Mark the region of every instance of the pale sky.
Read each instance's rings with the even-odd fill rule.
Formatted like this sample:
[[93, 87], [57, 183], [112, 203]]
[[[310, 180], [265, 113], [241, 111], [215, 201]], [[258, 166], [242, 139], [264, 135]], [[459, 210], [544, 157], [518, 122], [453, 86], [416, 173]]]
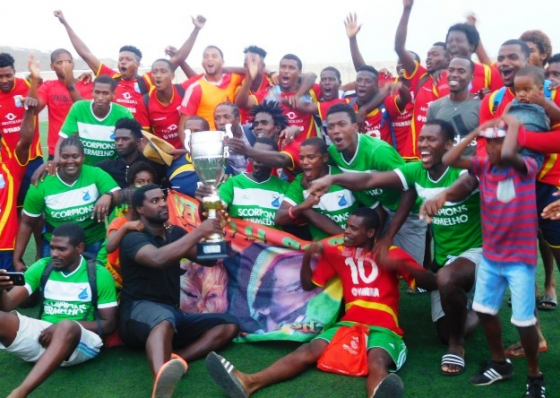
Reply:
[[[402, 11], [402, 0], [285, 0], [276, 2], [247, 0], [181, 1], [173, 0], [140, 1], [104, 0], [86, 1], [70, 0], [29, 0], [23, 3], [8, 1], [2, 7], [3, 15], [0, 31], [3, 45], [40, 49], [46, 51], [64, 47], [74, 52], [64, 28], [53, 15], [54, 10], [61, 9], [72, 27], [98, 57], [117, 59], [119, 47], [129, 43], [140, 48], [144, 55], [142, 64], [147, 67], [156, 59], [162, 57], [164, 47], [169, 44], [179, 46], [192, 31], [191, 15], [203, 14], [208, 20], [188, 60], [193, 66], [199, 67], [203, 48], [210, 43], [224, 50], [226, 65], [241, 65], [243, 60], [242, 48], [252, 44], [263, 47], [268, 53], [266, 61], [270, 69], [276, 69], [280, 56], [290, 52], [299, 56], [306, 63], [342, 63], [351, 61], [343, 20], [348, 12], [358, 12], [358, 21], [364, 24], [357, 39], [365, 59], [375, 65], [375, 61], [390, 61], [396, 58], [393, 48], [395, 30]], [[464, 21], [466, 13], [472, 10], [478, 17], [478, 28], [489, 55], [495, 57], [500, 44], [508, 39], [517, 38], [525, 30], [540, 29], [549, 35], [553, 44], [553, 50], [560, 51], [560, 29], [553, 27], [558, 25], [557, 0], [416, 0], [412, 13], [407, 48], [419, 53], [423, 60], [431, 43], [444, 40], [448, 27], [455, 23]]]

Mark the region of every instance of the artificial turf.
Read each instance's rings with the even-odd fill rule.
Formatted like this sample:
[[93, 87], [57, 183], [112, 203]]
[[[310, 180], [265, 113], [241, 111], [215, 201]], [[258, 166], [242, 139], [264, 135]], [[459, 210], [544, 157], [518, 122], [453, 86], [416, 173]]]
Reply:
[[[430, 299], [428, 294], [412, 296], [405, 293], [405, 286], [401, 285], [400, 319], [409, 353], [407, 361], [399, 373], [405, 385], [405, 396], [423, 398], [446, 397], [477, 398], [492, 397], [521, 397], [524, 393], [527, 365], [523, 359], [514, 359], [515, 374], [512, 380], [485, 387], [473, 387], [468, 382], [469, 377], [477, 371], [480, 362], [488, 359], [489, 351], [483, 334], [480, 328], [466, 341], [466, 372], [462, 375], [450, 378], [439, 374], [441, 357], [446, 349], [438, 341], [430, 313]], [[145, 352], [118, 347], [103, 350], [98, 358], [76, 367], [60, 369], [33, 393], [31, 397], [150, 397], [153, 382]], [[303, 397], [365, 397], [365, 379], [340, 376], [311, 369], [293, 380], [275, 385], [256, 393], [255, 397], [292, 398]], [[246, 372], [255, 372], [294, 350], [299, 345], [288, 342], [268, 342], [270, 343], [233, 344], [220, 352], [240, 370]], [[560, 333], [559, 322], [560, 310], [540, 313], [543, 331], [548, 341], [549, 351], [541, 355], [541, 368], [546, 377], [548, 397], [560, 397]], [[175, 397], [226, 397], [207, 374], [203, 360], [189, 364], [189, 371], [177, 388]], [[24, 379], [32, 366], [3, 351], [0, 354], [0, 396], [5, 396]], [[504, 302], [500, 315], [502, 320], [505, 345], [515, 342], [518, 337], [516, 328], [510, 322], [511, 310]], [[29, 244], [25, 259], [27, 264], [31, 264], [35, 254], [33, 243]], [[539, 262], [538, 282], [542, 291], [543, 279], [542, 264]], [[37, 316], [38, 309], [21, 310], [31, 316]], [[560, 277], [555, 269], [556, 280], [560, 281]]]

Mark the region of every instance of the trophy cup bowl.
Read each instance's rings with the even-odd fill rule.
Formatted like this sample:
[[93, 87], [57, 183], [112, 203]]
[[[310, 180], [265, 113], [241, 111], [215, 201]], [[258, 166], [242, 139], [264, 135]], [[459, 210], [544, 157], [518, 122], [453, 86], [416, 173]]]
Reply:
[[[203, 198], [203, 206], [208, 213], [208, 219], [217, 218], [217, 213], [222, 210], [223, 206], [222, 202], [217, 193], [217, 187], [223, 178], [225, 171], [228, 150], [225, 141], [226, 133], [219, 131], [202, 131], [200, 132], [190, 133], [190, 137], [186, 137], [189, 144], [192, 162], [196, 173], [202, 183], [212, 187], [213, 192], [210, 196]], [[227, 257], [227, 248], [225, 238], [219, 233], [215, 233], [206, 238], [206, 240], [197, 244], [197, 259], [202, 260], [214, 260]]]

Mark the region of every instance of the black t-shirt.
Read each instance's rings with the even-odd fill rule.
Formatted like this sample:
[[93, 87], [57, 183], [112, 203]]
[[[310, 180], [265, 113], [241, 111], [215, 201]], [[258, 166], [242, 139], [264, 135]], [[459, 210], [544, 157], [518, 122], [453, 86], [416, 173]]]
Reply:
[[150, 160], [145, 157], [142, 153], [138, 153], [137, 158], [133, 161], [131, 165], [127, 165], [121, 157], [115, 159], [105, 160], [96, 163], [95, 166], [100, 168], [110, 174], [120, 187], [124, 188], [128, 187], [128, 183], [126, 182], [126, 178], [128, 170], [132, 164], [142, 161], [151, 165], [155, 169], [156, 174], [154, 183], [161, 185], [165, 185], [166, 177], [166, 167]]
[[154, 236], [144, 231], [127, 233], [120, 244], [120, 262], [123, 281], [123, 287], [121, 295], [121, 306], [126, 306], [137, 300], [146, 300], [180, 307], [180, 280], [181, 270], [179, 261], [171, 266], [164, 268], [154, 268], [142, 265], [134, 260], [138, 251], [146, 245], [151, 244], [159, 248], [178, 240], [185, 235], [186, 231], [179, 227], [174, 226], [166, 231], [166, 241], [158, 236]]

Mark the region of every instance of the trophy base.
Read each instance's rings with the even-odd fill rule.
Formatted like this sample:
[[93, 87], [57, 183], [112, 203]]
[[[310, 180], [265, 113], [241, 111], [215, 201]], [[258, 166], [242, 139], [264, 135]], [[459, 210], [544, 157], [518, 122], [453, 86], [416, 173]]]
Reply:
[[221, 241], [217, 242], [201, 242], [197, 244], [197, 260], [215, 260], [224, 258], [228, 257], [228, 249], [226, 241]]

